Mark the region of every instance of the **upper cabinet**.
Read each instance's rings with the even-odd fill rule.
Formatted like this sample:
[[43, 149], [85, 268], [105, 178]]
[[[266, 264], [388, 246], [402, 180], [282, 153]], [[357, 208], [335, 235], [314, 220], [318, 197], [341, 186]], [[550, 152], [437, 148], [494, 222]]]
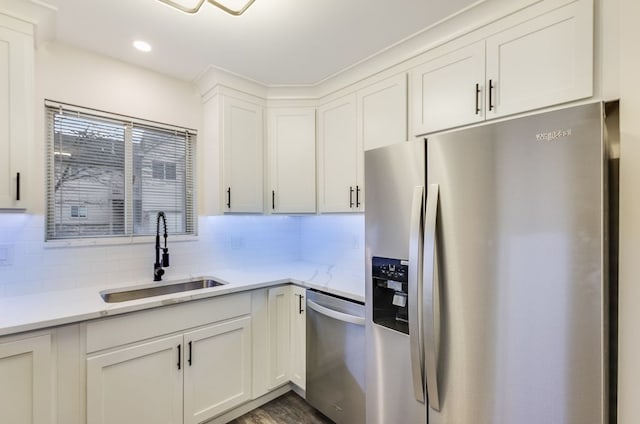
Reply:
[[0, 209], [22, 209], [26, 207], [26, 195], [25, 184], [33, 177], [28, 171], [28, 154], [33, 136], [33, 72], [34, 64], [33, 27], [29, 24], [0, 14]]
[[223, 174], [223, 212], [256, 213], [263, 213], [264, 171], [264, 158], [263, 154], [264, 134], [263, 117], [264, 109], [261, 105], [227, 96], [222, 98], [223, 108], [222, 126]]
[[593, 8], [589, 1], [578, 1], [511, 28], [486, 39], [487, 59], [487, 118], [498, 117], [593, 96]]
[[[372, 63], [357, 66], [318, 88], [267, 88], [229, 76], [208, 75], [204, 97], [214, 96], [215, 101], [205, 101], [205, 119], [200, 153], [207, 152], [200, 164], [201, 186], [199, 202], [205, 213], [339, 213], [364, 211], [364, 152], [423, 135], [593, 97], [594, 0], [547, 0], [530, 2], [529, 6], [494, 16], [473, 30], [466, 30], [463, 24], [453, 33], [443, 36], [441, 45], [437, 39], [422, 53], [405, 52], [402, 60], [374, 69]], [[206, 169], [209, 161], [223, 165], [221, 171]], [[8, 192], [11, 187], [0, 185], [0, 194]], [[2, 183], [13, 179], [7, 172]], [[235, 88], [219, 82], [238, 83]]]
[[442, 48], [428, 53], [429, 60], [411, 70], [412, 120], [414, 136], [437, 131], [589, 97], [593, 95], [593, 15], [591, 1], [578, 1], [527, 20], [481, 40], [452, 51], [441, 52]]
[[364, 212], [364, 151], [405, 141], [407, 137], [407, 74], [401, 73], [362, 88], [354, 93], [338, 98], [320, 106], [318, 110], [319, 122], [319, 207], [321, 212]]
[[403, 73], [365, 87], [357, 92], [358, 124], [358, 137], [362, 142], [363, 150], [367, 150], [402, 142], [407, 141], [407, 75]]
[[320, 212], [346, 212], [359, 211], [361, 204], [360, 197], [363, 191], [363, 147], [357, 136], [356, 94], [350, 94], [320, 106], [318, 110], [319, 124], [318, 134], [319, 138], [319, 202]]
[[484, 120], [484, 110], [483, 91], [485, 75], [485, 45], [483, 41], [462, 48], [449, 53], [438, 56], [412, 70], [411, 75], [413, 122], [414, 134], [422, 134]]
[[276, 107], [268, 110], [267, 126], [268, 130], [268, 208], [273, 213], [316, 213], [316, 177], [315, 108], [311, 107], [281, 108]]

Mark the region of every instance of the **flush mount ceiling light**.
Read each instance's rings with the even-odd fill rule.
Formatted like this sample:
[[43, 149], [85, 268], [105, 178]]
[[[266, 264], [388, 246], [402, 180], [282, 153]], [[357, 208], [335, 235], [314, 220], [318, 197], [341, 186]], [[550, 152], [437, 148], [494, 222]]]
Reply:
[[[238, 16], [242, 14], [253, 4], [255, 0], [219, 0], [158, 0], [163, 3], [189, 14], [193, 14], [197, 13], [205, 2], [209, 3], [234, 16]], [[231, 4], [237, 4], [239, 3], [242, 7], [235, 7]]]

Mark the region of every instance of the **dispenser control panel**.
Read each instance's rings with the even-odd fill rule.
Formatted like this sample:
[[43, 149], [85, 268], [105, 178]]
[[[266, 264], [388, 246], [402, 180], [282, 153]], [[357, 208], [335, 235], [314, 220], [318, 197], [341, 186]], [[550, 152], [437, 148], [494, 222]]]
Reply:
[[408, 261], [405, 261], [397, 259], [382, 258], [378, 257], [373, 257], [373, 270], [372, 274], [374, 278], [396, 281], [403, 283], [407, 283], [408, 279]]
[[408, 334], [408, 261], [400, 259], [377, 257], [372, 257], [373, 311], [373, 321], [377, 324], [403, 333]]

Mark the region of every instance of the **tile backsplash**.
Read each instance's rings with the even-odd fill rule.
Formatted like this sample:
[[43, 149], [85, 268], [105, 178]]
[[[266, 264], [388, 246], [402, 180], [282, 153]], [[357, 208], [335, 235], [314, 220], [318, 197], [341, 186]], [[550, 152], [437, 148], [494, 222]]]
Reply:
[[[199, 217], [198, 240], [186, 241], [168, 240], [171, 260], [165, 279], [212, 273], [217, 269], [277, 264], [294, 261], [303, 261], [344, 268], [345, 272], [362, 273], [364, 253], [364, 217], [360, 215], [304, 216], [243, 216], [228, 216]], [[61, 247], [48, 247], [44, 241], [44, 217], [40, 215], [20, 214], [0, 214], [0, 297], [4, 297], [51, 291], [127, 282], [151, 282], [154, 257], [153, 243]]]

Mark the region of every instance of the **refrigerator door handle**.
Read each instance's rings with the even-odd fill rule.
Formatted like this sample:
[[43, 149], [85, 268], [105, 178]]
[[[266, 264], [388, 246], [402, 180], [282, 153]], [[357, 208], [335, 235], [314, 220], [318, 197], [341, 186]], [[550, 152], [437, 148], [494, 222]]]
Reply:
[[436, 313], [435, 304], [436, 300], [435, 295], [440, 292], [437, 266], [436, 223], [439, 198], [439, 184], [430, 184], [428, 188], [426, 204], [424, 231], [424, 268], [423, 273], [424, 279], [423, 294], [424, 322], [423, 326], [424, 330], [426, 385], [426, 389], [430, 407], [436, 411], [440, 411], [437, 370], [437, 350], [436, 337], [440, 324], [440, 318]]
[[421, 306], [422, 276], [423, 240], [424, 186], [418, 186], [414, 188], [410, 221], [408, 284], [408, 313], [411, 368], [414, 396], [421, 403], [425, 403], [424, 382], [424, 353], [422, 331], [422, 310]]

